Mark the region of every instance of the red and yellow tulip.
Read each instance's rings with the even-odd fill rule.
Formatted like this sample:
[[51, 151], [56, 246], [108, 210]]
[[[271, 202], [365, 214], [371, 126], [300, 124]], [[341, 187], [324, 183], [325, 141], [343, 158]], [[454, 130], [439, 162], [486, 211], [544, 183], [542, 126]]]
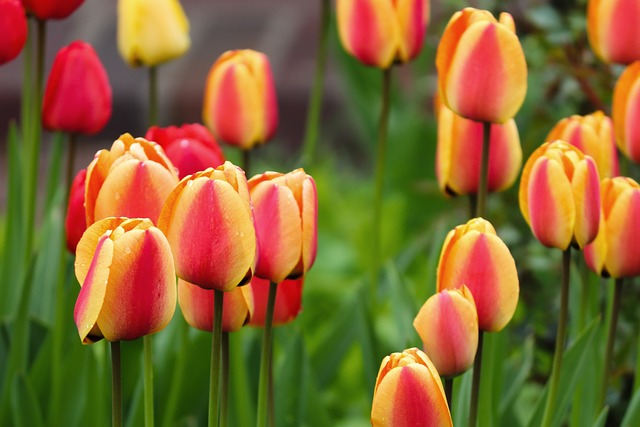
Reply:
[[0, 31], [3, 35], [0, 39], [0, 65], [9, 62], [19, 55], [25, 44], [27, 36], [27, 22], [24, 8], [20, 0], [0, 0]]
[[587, 32], [590, 44], [597, 56], [604, 61], [610, 63], [628, 64], [634, 61], [640, 60], [640, 28], [638, 24], [640, 17], [640, 0], [589, 0], [587, 7]]
[[83, 4], [85, 0], [22, 0], [24, 7], [28, 13], [33, 15], [40, 20], [57, 19], [63, 19], [67, 17]]
[[69, 197], [65, 225], [66, 239], [67, 249], [73, 254], [75, 254], [77, 245], [85, 231], [87, 227], [84, 203], [85, 201], [85, 185], [87, 170], [82, 168], [74, 178], [69, 193]]
[[[302, 310], [302, 293], [304, 278], [285, 280], [278, 284], [276, 292], [275, 302], [273, 316], [273, 325], [276, 326], [286, 324], [292, 322]], [[253, 295], [255, 307], [248, 325], [259, 327], [264, 327], [265, 323], [267, 305], [270, 281], [254, 276], [249, 286]]]
[[612, 117], [614, 125], [616, 142], [620, 150], [629, 158], [636, 163], [640, 163], [640, 122], [638, 118], [640, 115], [640, 61], [637, 61], [627, 67], [620, 76], [615, 87], [613, 97]]

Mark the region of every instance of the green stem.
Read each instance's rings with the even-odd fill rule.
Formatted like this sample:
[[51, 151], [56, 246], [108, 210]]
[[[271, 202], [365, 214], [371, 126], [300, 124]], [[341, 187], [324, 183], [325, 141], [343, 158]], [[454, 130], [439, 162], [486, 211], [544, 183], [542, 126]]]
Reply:
[[214, 290], [214, 315], [212, 335], [212, 343], [210, 381], [208, 423], [209, 427], [219, 426], [220, 382], [221, 337], [222, 327], [222, 318], [224, 291]]
[[278, 283], [272, 282], [270, 283], [265, 322], [261, 358], [259, 383], [258, 400], [257, 425], [259, 427], [268, 425], [268, 412], [269, 366], [271, 360], [272, 338], [272, 325], [275, 302], [277, 287]]
[[248, 180], [250, 177], [250, 168], [251, 164], [250, 160], [251, 160], [250, 156], [251, 150], [249, 149], [243, 149], [241, 150], [242, 154], [242, 165], [241, 167], [244, 171], [247, 178]]
[[149, 127], [153, 126], [157, 124], [158, 107], [157, 96], [158, 93], [157, 88], [157, 66], [150, 66], [148, 70], [149, 70], [149, 108], [149, 114], [148, 119], [149, 123]]
[[314, 81], [307, 114], [305, 135], [304, 139], [302, 163], [306, 166], [310, 165], [314, 156], [318, 138], [319, 123], [322, 100], [325, 68], [327, 53], [327, 45], [330, 23], [330, 0], [320, 0], [321, 14], [320, 34], [316, 52], [316, 66], [314, 74]]
[[484, 217], [486, 212], [486, 203], [488, 191], [488, 179], [489, 159], [490, 145], [491, 123], [487, 122], [483, 122], [483, 134], [482, 151], [481, 166], [477, 201], [476, 212], [476, 217]]
[[68, 140], [67, 163], [65, 186], [63, 209], [66, 209], [67, 207], [70, 190], [72, 183], [74, 175], [74, 169], [77, 135], [74, 133], [68, 133]]
[[182, 394], [181, 392], [186, 362], [186, 356], [187, 352], [183, 349], [188, 348], [189, 344], [188, 334], [189, 330], [189, 326], [183, 319], [179, 326], [179, 345], [176, 351], [176, 359], [174, 365], [172, 378], [164, 414], [163, 426], [168, 427], [175, 425], [174, 420], [179, 398]]
[[477, 418], [480, 384], [482, 360], [484, 331], [480, 330], [478, 338], [478, 345], [476, 355], [474, 362], [472, 381], [471, 396], [469, 415], [469, 422], [468, 427], [475, 427], [477, 423]]
[[122, 404], [121, 381], [121, 364], [120, 341], [111, 342], [112, 377], [112, 427], [122, 427]]
[[602, 408], [605, 404], [609, 380], [609, 374], [611, 370], [611, 366], [615, 342], [616, 331], [622, 296], [623, 278], [616, 278], [614, 284], [614, 292], [612, 309], [610, 315], [609, 326], [605, 356], [603, 368], [603, 373], [601, 385], [601, 390], [598, 403], [598, 408]]
[[563, 252], [562, 270], [562, 282], [560, 308], [556, 339], [555, 350], [548, 394], [544, 413], [542, 427], [549, 427], [552, 422], [556, 404], [559, 381], [561, 375], [562, 361], [566, 336], [568, 309], [571, 253], [570, 247]]
[[153, 382], [152, 341], [151, 335], [144, 335], [143, 340], [144, 366], [144, 403], [145, 423], [145, 427], [152, 427], [155, 425], [154, 420], [154, 403]]
[[221, 351], [222, 353], [221, 357], [222, 361], [222, 380], [221, 401], [220, 424], [222, 427], [226, 427], [228, 423], [228, 405], [229, 383], [229, 366], [230, 362], [229, 353], [229, 332], [222, 332], [222, 347]]
[[444, 386], [445, 394], [447, 402], [449, 409], [450, 413], [452, 411], [453, 395], [453, 384], [454, 378], [445, 378], [444, 381]]

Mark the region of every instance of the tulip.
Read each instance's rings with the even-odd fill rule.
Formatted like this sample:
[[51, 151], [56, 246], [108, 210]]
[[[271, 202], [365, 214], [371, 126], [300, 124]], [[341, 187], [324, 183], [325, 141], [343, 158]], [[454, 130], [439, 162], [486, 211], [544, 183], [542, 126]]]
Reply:
[[124, 134], [114, 142], [110, 150], [99, 150], [87, 170], [85, 197], [85, 209], [87, 224], [89, 225], [101, 219], [112, 216], [145, 217], [157, 222], [163, 204], [178, 182], [178, 177], [175, 169], [160, 146], [143, 138], [134, 138], [129, 134]]
[[82, 41], [76, 41], [61, 49], [56, 56], [48, 79], [44, 96], [42, 114], [43, 126], [47, 129], [67, 132], [71, 133], [94, 134], [102, 130], [110, 118], [112, 109], [112, 97], [111, 88], [107, 74], [96, 53], [90, 44]]
[[[292, 322], [298, 315], [301, 311], [302, 293], [304, 278], [285, 280], [278, 284], [276, 293], [273, 317], [273, 326], [286, 324]], [[259, 327], [264, 327], [265, 323], [269, 286], [269, 281], [258, 277], [254, 276], [249, 286], [251, 290], [255, 307], [248, 325]]]
[[134, 67], [142, 65], [152, 67], [181, 56], [190, 48], [189, 22], [178, 0], [118, 0], [118, 49], [125, 62]]
[[613, 99], [612, 116], [615, 132], [616, 142], [621, 151], [629, 158], [636, 163], [640, 163], [640, 122], [637, 120], [640, 109], [640, 61], [637, 61], [626, 68], [619, 78], [614, 89]]
[[166, 128], [161, 128], [157, 126], [153, 126], [147, 131], [145, 138], [155, 142], [162, 146], [167, 156], [178, 169], [180, 179], [210, 167], [217, 167], [223, 164], [225, 160], [224, 154], [211, 133], [203, 125], [195, 124], [185, 124], [180, 127], [171, 126]]
[[557, 139], [563, 140], [578, 148], [583, 153], [592, 157], [596, 164], [600, 177], [609, 177], [619, 175], [619, 170], [617, 154], [613, 132], [613, 121], [600, 110], [592, 114], [584, 116], [574, 115], [570, 117], [560, 120], [547, 136], [546, 141], [553, 141]]
[[256, 271], [257, 276], [278, 284], [287, 278], [297, 278], [306, 273], [314, 262], [317, 248], [317, 194], [314, 180], [301, 169], [285, 174], [270, 172], [258, 175], [250, 179], [248, 185], [253, 204], [259, 256]]
[[399, 1], [385, 0], [338, 0], [336, 6], [338, 29], [341, 42], [347, 52], [366, 65], [387, 69], [395, 62], [403, 63], [414, 59], [421, 51], [429, 19], [430, 8], [428, 0], [403, 0]]
[[638, 24], [640, 17], [640, 0], [589, 0], [587, 7], [587, 32], [590, 44], [597, 56], [604, 61], [610, 63], [627, 64], [640, 59], [640, 28]]
[[[443, 104], [436, 105], [438, 125], [438, 141], [436, 159], [436, 174], [440, 189], [447, 194], [452, 195], [477, 194], [478, 190], [480, 177], [480, 163], [482, 147], [483, 127], [481, 123], [466, 119], [456, 114]], [[493, 192], [505, 190], [510, 187], [518, 176], [522, 160], [522, 151], [517, 126], [512, 118], [504, 124], [491, 124], [490, 148], [488, 176], [488, 190]]]
[[607, 277], [622, 278], [640, 275], [640, 253], [636, 249], [637, 242], [640, 241], [640, 228], [637, 221], [640, 216], [640, 185], [631, 178], [621, 177], [603, 179], [600, 184], [600, 190], [602, 201], [602, 213], [598, 235], [594, 241], [585, 247], [584, 252], [585, 259], [589, 268], [598, 274]]
[[0, 30], [3, 35], [0, 39], [0, 65], [8, 62], [18, 56], [25, 44], [27, 36], [27, 22], [24, 8], [19, 0], [0, 0]]
[[514, 19], [507, 13], [502, 13], [498, 22], [489, 11], [466, 8], [453, 15], [446, 28], [439, 44], [436, 57], [436, 65], [439, 77], [439, 91], [444, 103], [457, 114], [469, 119], [482, 122], [503, 123], [514, 117], [525, 99], [527, 87], [527, 67], [523, 51], [515, 31]]
[[68, 205], [65, 223], [66, 239], [67, 249], [73, 254], [75, 254], [77, 245], [83, 234], [87, 228], [84, 204], [85, 198], [85, 185], [87, 170], [82, 168], [74, 178], [70, 189]]
[[532, 154], [526, 163], [521, 178], [519, 193], [519, 200], [521, 212], [538, 240], [544, 245], [565, 250], [571, 245], [582, 248], [597, 236], [600, 213], [599, 175], [595, 163], [591, 157], [583, 154], [579, 149], [564, 141], [546, 142]]
[[255, 266], [257, 244], [246, 178], [243, 171], [229, 162], [227, 162], [215, 169], [211, 168], [184, 178], [167, 198], [158, 221], [158, 226], [166, 234], [174, 254], [178, 277], [203, 288], [228, 292], [237, 286], [250, 282]]
[[445, 289], [429, 298], [421, 308], [413, 323], [416, 330], [422, 339], [425, 353], [433, 363], [440, 375], [444, 377], [454, 377], [466, 371], [473, 365], [478, 345], [478, 317], [474, 300], [470, 290], [463, 284], [460, 288]]
[[412, 348], [399, 353], [394, 353], [383, 359], [376, 381], [372, 405], [371, 422], [374, 427], [382, 426], [407, 427], [420, 426], [427, 427], [431, 426], [438, 427], [453, 426], [443, 387], [439, 374], [433, 364], [423, 352], [416, 348]]
[[67, 17], [83, 4], [85, 0], [22, 0], [24, 7], [28, 13], [33, 15], [40, 20], [57, 19], [63, 19]]
[[258, 144], [263, 144], [274, 135], [278, 124], [278, 112], [276, 94], [270, 65], [266, 55], [252, 50], [236, 50], [225, 52], [213, 65], [208, 74], [203, 105], [203, 121], [219, 139], [247, 151]]
[[470, 289], [477, 308], [479, 330], [494, 332], [502, 330], [511, 319], [516, 309], [519, 293], [519, 282], [515, 262], [508, 248], [498, 236], [492, 224], [481, 218], [475, 218], [449, 232], [445, 240], [441, 253], [437, 270], [437, 290], [452, 289], [465, 285]]
[[81, 287], [74, 311], [74, 319], [83, 344], [89, 344], [104, 338], [110, 341], [131, 340], [162, 330], [172, 318], [176, 304], [175, 270], [169, 245], [164, 235], [148, 219], [108, 218], [90, 225], [78, 244], [75, 266], [75, 272]]

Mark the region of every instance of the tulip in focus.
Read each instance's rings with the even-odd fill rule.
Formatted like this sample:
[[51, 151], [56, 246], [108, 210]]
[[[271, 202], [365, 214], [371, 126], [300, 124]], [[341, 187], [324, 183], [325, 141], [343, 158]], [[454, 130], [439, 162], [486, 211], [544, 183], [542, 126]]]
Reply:
[[85, 0], [22, 0], [24, 7], [28, 13], [33, 15], [40, 20], [56, 19], [63, 19], [67, 17], [83, 4]]
[[394, 353], [384, 358], [377, 376], [372, 405], [371, 422], [373, 427], [391, 426], [396, 427], [442, 427], [453, 426], [449, 409], [439, 373], [426, 355], [420, 349], [412, 348], [399, 353]]
[[579, 149], [564, 141], [546, 142], [533, 153], [525, 164], [521, 178], [519, 193], [519, 200], [521, 212], [538, 240], [544, 245], [565, 250], [572, 244], [582, 248], [597, 236], [600, 213], [599, 176], [596, 165], [592, 158], [583, 154]]
[[613, 99], [612, 116], [615, 132], [616, 142], [620, 150], [629, 158], [636, 163], [640, 163], [640, 122], [637, 117], [640, 117], [640, 61], [637, 61], [626, 68], [619, 78], [614, 89]]
[[87, 228], [84, 203], [85, 199], [85, 185], [87, 170], [82, 168], [74, 178], [70, 189], [68, 205], [65, 221], [66, 242], [68, 251], [75, 255], [77, 245], [81, 238]]
[[449, 232], [443, 245], [437, 270], [437, 290], [454, 289], [464, 285], [470, 290], [477, 309], [479, 330], [497, 332], [503, 329], [513, 317], [519, 297], [519, 281], [514, 259], [505, 243], [498, 237], [494, 228], [489, 222], [481, 218], [475, 218]]
[[252, 177], [248, 184], [254, 211], [259, 256], [255, 275], [278, 284], [288, 278], [298, 278], [307, 272], [315, 260], [317, 247], [317, 194], [314, 180], [300, 168], [287, 174], [268, 172]]
[[228, 292], [237, 286], [247, 283], [251, 280], [255, 268], [257, 246], [251, 206], [246, 178], [242, 170], [227, 161], [216, 169], [211, 168], [184, 178], [171, 193], [165, 203], [157, 225], [168, 237], [175, 259], [177, 274], [179, 278], [203, 288]]
[[336, 9], [338, 28], [340, 39], [346, 51], [365, 65], [386, 69], [395, 63], [405, 63], [415, 58], [420, 52], [423, 45], [430, 14], [429, 0], [337, 0]]
[[628, 64], [634, 61], [640, 60], [640, 14], [640, 0], [589, 0], [587, 7], [587, 32], [590, 44], [592, 48], [599, 58], [608, 63]]
[[175, 270], [170, 248], [165, 236], [148, 219], [106, 218], [89, 227], [78, 244], [75, 265], [75, 272], [81, 287], [74, 311], [74, 319], [83, 344], [91, 344], [103, 338], [109, 341], [131, 340], [160, 331], [169, 323], [175, 310], [176, 298]]
[[17, 57], [22, 50], [25, 44], [28, 32], [25, 11], [20, 0], [0, 0], [0, 33], [3, 35], [0, 38], [0, 65], [8, 62]]
[[[302, 293], [304, 278], [302, 278], [285, 280], [278, 284], [276, 293], [273, 317], [273, 325], [276, 326], [286, 324], [292, 322], [302, 310]], [[253, 299], [255, 307], [249, 323], [249, 325], [259, 327], [265, 327], [266, 312], [270, 281], [254, 276], [249, 286], [253, 295]]]
[[466, 8], [453, 15], [442, 36], [437, 50], [436, 63], [439, 79], [439, 91], [445, 105], [459, 115], [475, 121], [494, 123], [504, 123], [515, 116], [525, 98], [527, 87], [527, 67], [523, 51], [515, 31], [515, 25], [512, 17], [507, 13], [502, 13], [498, 22], [489, 11]]
[[112, 92], [107, 74], [95, 51], [90, 44], [82, 41], [76, 41], [61, 49], [56, 56], [49, 76], [44, 94], [42, 117], [44, 127], [49, 130], [90, 135], [102, 130], [111, 116], [112, 108]]
[[278, 109], [275, 89], [270, 65], [267, 56], [262, 53], [251, 50], [235, 50], [225, 52], [213, 65], [208, 74], [203, 105], [203, 120], [216, 136], [224, 142], [238, 147], [244, 150], [250, 150], [256, 145], [265, 143], [274, 135], [278, 124]]
[[118, 47], [120, 54], [129, 65], [136, 67], [141, 65], [152, 67], [182, 56], [190, 48], [189, 23], [181, 5], [178, 0], [118, 0]]

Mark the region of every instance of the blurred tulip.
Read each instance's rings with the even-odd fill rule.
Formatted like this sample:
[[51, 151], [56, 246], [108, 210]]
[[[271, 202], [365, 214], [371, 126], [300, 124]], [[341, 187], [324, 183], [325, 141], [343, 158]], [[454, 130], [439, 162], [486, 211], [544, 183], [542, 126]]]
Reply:
[[640, 20], [640, 0], [589, 0], [587, 7], [587, 33], [591, 47], [599, 58], [608, 63], [628, 64], [640, 59], [640, 28], [638, 24]]
[[145, 217], [156, 223], [164, 202], [179, 181], [176, 170], [159, 145], [143, 138], [134, 138], [129, 134], [124, 134], [114, 142], [110, 150], [99, 150], [87, 170], [85, 197], [86, 220], [89, 225], [100, 219], [112, 216]]
[[190, 48], [189, 23], [181, 5], [178, 0], [118, 0], [118, 47], [120, 54], [129, 65], [134, 67], [142, 65], [152, 67], [174, 59], [183, 55]]
[[[292, 322], [302, 310], [302, 293], [304, 278], [295, 279], [285, 280], [278, 284], [276, 294], [273, 317], [273, 326], [286, 324]], [[259, 327], [264, 327], [265, 321], [270, 281], [254, 276], [249, 286], [252, 292], [255, 308], [248, 325]]]
[[234, 50], [225, 52], [213, 65], [208, 74], [203, 104], [203, 120], [216, 136], [224, 142], [238, 147], [244, 150], [248, 150], [269, 140], [275, 134], [278, 123], [278, 109], [275, 89], [270, 65], [267, 56], [262, 53], [251, 50]]
[[503, 123], [514, 117], [525, 99], [527, 88], [527, 67], [523, 51], [515, 31], [515, 25], [512, 17], [507, 13], [502, 13], [498, 22], [489, 11], [466, 8], [453, 15], [442, 36], [437, 50], [436, 63], [439, 79], [439, 91], [445, 105], [463, 117], [480, 122]]
[[157, 332], [165, 327], [172, 318], [176, 304], [176, 286], [174, 265], [169, 245], [164, 235], [148, 219], [106, 218], [89, 227], [78, 244], [75, 265], [75, 272], [81, 287], [74, 311], [74, 318], [83, 344], [89, 344], [104, 338], [110, 341], [131, 340]]
[[449, 232], [443, 245], [437, 271], [437, 290], [454, 289], [466, 285], [471, 292], [477, 309], [479, 330], [497, 332], [503, 329], [513, 317], [519, 297], [519, 281], [515, 262], [508, 248], [498, 236], [492, 224], [481, 218], [475, 218]]
[[414, 327], [423, 341], [424, 351], [432, 362], [441, 376], [446, 377], [453, 377], [465, 372], [473, 365], [477, 349], [479, 332], [477, 311], [471, 291], [463, 284], [460, 288], [442, 290], [428, 299], [422, 307], [413, 322]]
[[600, 189], [602, 200], [602, 211], [599, 231], [595, 240], [584, 248], [584, 254], [588, 267], [598, 274], [607, 277], [621, 278], [640, 275], [640, 252], [635, 248], [640, 239], [640, 226], [637, 221], [640, 216], [640, 185], [631, 178], [621, 177], [603, 179], [600, 184]]
[[146, 133], [145, 138], [155, 142], [162, 146], [167, 156], [178, 169], [180, 179], [197, 172], [202, 171], [210, 167], [217, 167], [223, 164], [225, 160], [224, 154], [211, 133], [204, 126], [195, 123], [193, 124], [185, 124], [178, 128], [174, 126], [163, 128], [156, 126], [151, 127]]
[[0, 31], [3, 35], [0, 38], [0, 65], [8, 62], [17, 57], [22, 50], [26, 41], [28, 29], [25, 11], [20, 0], [0, 0]]
[[638, 118], [640, 115], [640, 61], [637, 61], [626, 68], [619, 78], [614, 89], [613, 99], [612, 116], [615, 132], [616, 142], [620, 150], [629, 158], [636, 163], [640, 163], [640, 122]]
[[306, 273], [314, 262], [317, 248], [317, 196], [315, 183], [312, 177], [306, 174], [302, 168], [286, 174], [269, 172], [252, 177], [248, 184], [254, 211], [259, 256], [255, 274], [260, 277], [278, 284], [287, 278], [297, 278]]
[[61, 49], [56, 56], [47, 83], [44, 95], [42, 115], [43, 125], [46, 129], [71, 133], [94, 134], [102, 130], [110, 118], [112, 111], [112, 92], [107, 74], [95, 51], [90, 44], [82, 41], [76, 41]]
[[544, 245], [565, 250], [572, 244], [582, 248], [597, 236], [600, 213], [599, 177], [596, 164], [591, 157], [583, 154], [579, 149], [564, 141], [559, 140], [545, 143], [531, 154], [522, 172], [519, 193], [519, 200], [521, 212], [538, 240]]
[[613, 131], [613, 121], [600, 110], [592, 114], [584, 116], [574, 115], [559, 121], [547, 136], [546, 141], [552, 141], [560, 139], [565, 141], [576, 147], [585, 154], [591, 156], [596, 164], [600, 177], [610, 177], [619, 175], [619, 170], [617, 153]]
[[440, 427], [453, 426], [440, 376], [433, 364], [423, 352], [415, 347], [399, 353], [394, 353], [384, 358], [380, 367], [376, 382], [372, 404], [371, 421], [373, 427], [391, 426], [396, 427]]
[[429, 19], [430, 8], [428, 0], [337, 0], [336, 9], [339, 37], [346, 51], [364, 64], [384, 69], [388, 68], [396, 62], [403, 63], [413, 59], [421, 52]]
[[77, 245], [81, 238], [87, 227], [84, 203], [85, 199], [85, 185], [87, 170], [82, 168], [74, 178], [70, 189], [68, 207], [65, 222], [66, 242], [68, 251], [75, 255]]
[[[483, 137], [483, 124], [459, 116], [443, 104], [438, 103], [436, 107], [438, 124], [438, 138], [436, 158], [436, 174], [440, 188], [445, 194], [452, 195], [477, 194], [479, 185]], [[490, 192], [501, 191], [510, 187], [517, 178], [522, 162], [522, 151], [517, 126], [512, 118], [504, 124], [491, 124], [488, 187]]]
[[[205, 289], [180, 279], [178, 281], [178, 301], [185, 319], [189, 325], [198, 329], [205, 331], [212, 332], [213, 327], [214, 307], [214, 290]], [[223, 303], [222, 326], [222, 332], [233, 332], [238, 330], [248, 322], [252, 315], [254, 305], [252, 293], [248, 286], [237, 287], [224, 295]]]
[[24, 7], [28, 13], [33, 15], [40, 20], [57, 19], [63, 19], [67, 17], [83, 4], [85, 0], [22, 0]]
[[168, 238], [175, 258], [177, 275], [182, 279], [203, 288], [229, 292], [235, 287], [250, 282], [255, 267], [257, 245], [252, 212], [246, 178], [242, 170], [227, 161], [216, 169], [211, 168], [184, 178], [168, 197], [157, 224]]

